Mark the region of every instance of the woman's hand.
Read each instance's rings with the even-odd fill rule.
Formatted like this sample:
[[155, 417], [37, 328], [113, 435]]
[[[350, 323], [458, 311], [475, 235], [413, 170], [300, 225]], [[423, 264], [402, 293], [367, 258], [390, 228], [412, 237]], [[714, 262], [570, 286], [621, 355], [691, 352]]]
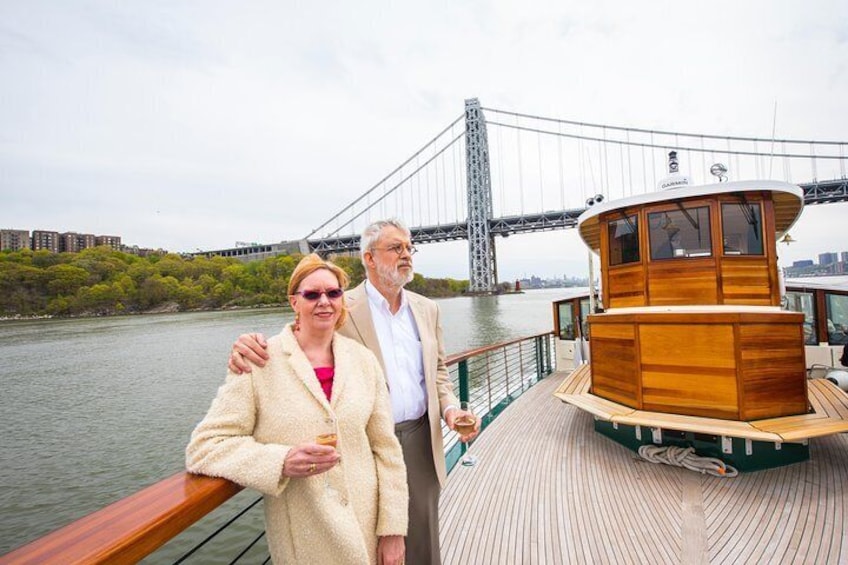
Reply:
[[282, 472], [283, 476], [291, 478], [301, 478], [324, 473], [337, 464], [341, 457], [338, 451], [331, 446], [320, 445], [315, 443], [306, 443], [291, 447], [285, 459]]
[[377, 554], [378, 560], [378, 565], [403, 565], [405, 556], [405, 540], [404, 536], [394, 535], [396, 536], [380, 536], [378, 540]]

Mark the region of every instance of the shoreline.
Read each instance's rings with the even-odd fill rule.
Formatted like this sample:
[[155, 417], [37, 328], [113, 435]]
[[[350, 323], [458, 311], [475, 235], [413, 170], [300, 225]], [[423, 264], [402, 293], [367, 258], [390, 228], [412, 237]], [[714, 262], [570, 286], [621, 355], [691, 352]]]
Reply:
[[[261, 304], [246, 306], [236, 306], [208, 307], [188, 309], [181, 309], [177, 303], [169, 302], [144, 311], [83, 313], [71, 315], [37, 314], [29, 315], [0, 315], [0, 322], [31, 321], [46, 319], [62, 320], [67, 319], [81, 319], [107, 317], [148, 315], [183, 313], [235, 311], [276, 308], [289, 308], [288, 304], [279, 303]], [[575, 287], [564, 286], [560, 287], [525, 288], [518, 291], [512, 290], [503, 290], [487, 293], [460, 292], [451, 294], [423, 295], [435, 300], [461, 297], [492, 296], [523, 294], [528, 290], [543, 290], [557, 288], [577, 288]]]
[[32, 321], [46, 319], [64, 320], [67, 319], [81, 319], [111, 317], [168, 314], [182, 313], [215, 312], [261, 309], [282, 308], [286, 308], [289, 306], [278, 303], [276, 304], [262, 304], [247, 306], [232, 306], [186, 309], [175, 308], [170, 305], [163, 305], [149, 310], [134, 312], [108, 312], [67, 315], [38, 314], [28, 315], [0, 316], [0, 323], [10, 321]]

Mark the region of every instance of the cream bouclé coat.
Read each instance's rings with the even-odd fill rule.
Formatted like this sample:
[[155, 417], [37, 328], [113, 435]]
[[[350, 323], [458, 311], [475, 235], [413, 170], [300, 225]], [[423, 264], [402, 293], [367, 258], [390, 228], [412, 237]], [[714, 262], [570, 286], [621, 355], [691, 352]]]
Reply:
[[[268, 340], [270, 359], [264, 368], [254, 367], [252, 373], [243, 375], [228, 374], [203, 421], [195, 428], [185, 454], [189, 472], [225, 478], [264, 494], [266, 528], [271, 555], [275, 563], [298, 564], [376, 564], [377, 536], [406, 534], [408, 497], [405, 470], [400, 446], [395, 436], [387, 388], [378, 360], [365, 347], [337, 333], [333, 340], [335, 371], [332, 399], [329, 403], [308, 360], [298, 344], [289, 325], [278, 335]], [[288, 478], [281, 475], [285, 458], [291, 446], [313, 441], [336, 422], [341, 461], [328, 472], [305, 478]]]

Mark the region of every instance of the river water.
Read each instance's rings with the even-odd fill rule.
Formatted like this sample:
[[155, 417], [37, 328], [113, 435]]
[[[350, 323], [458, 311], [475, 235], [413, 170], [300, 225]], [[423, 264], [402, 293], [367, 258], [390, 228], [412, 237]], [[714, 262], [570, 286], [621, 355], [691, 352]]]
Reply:
[[[189, 313], [80, 319], [13, 321], [0, 322], [0, 384], [0, 452], [3, 456], [0, 471], [0, 554], [184, 469], [184, 448], [195, 424], [203, 417], [225, 375], [226, 360], [233, 340], [241, 333], [253, 330], [275, 335], [293, 316], [286, 308], [242, 311]], [[439, 300], [448, 354], [513, 338], [549, 331], [553, 327], [551, 302], [585, 289], [548, 289], [493, 297], [463, 297]]]

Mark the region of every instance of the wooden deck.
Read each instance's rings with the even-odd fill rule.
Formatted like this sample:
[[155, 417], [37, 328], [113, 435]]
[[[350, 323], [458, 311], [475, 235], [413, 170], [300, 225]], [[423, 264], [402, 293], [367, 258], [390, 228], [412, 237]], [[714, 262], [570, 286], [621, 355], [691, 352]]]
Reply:
[[845, 488], [848, 477], [848, 437], [840, 434], [810, 440], [811, 461], [722, 480], [683, 469], [644, 462], [633, 452], [593, 431], [593, 416], [552, 396], [566, 375], [560, 374], [547, 378], [524, 394], [493, 422], [471, 448], [480, 460], [476, 467], [457, 466], [450, 475], [440, 503], [443, 564], [680, 563], [848, 563], [848, 500]]

